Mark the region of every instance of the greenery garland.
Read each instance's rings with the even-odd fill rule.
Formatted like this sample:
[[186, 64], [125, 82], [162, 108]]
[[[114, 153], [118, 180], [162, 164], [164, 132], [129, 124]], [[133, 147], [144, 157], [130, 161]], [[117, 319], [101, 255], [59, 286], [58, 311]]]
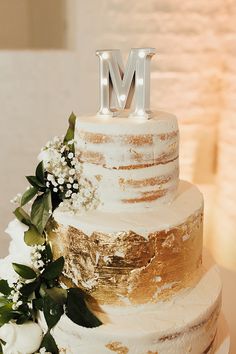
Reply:
[[[9, 284], [7, 280], [0, 280], [0, 327], [7, 323], [13, 321], [17, 324], [22, 324], [30, 320], [37, 323], [37, 315], [39, 311], [43, 312], [48, 328], [48, 330], [44, 336], [40, 348], [45, 348], [47, 352], [54, 354], [60, 353], [55, 341], [50, 332], [53, 327], [57, 324], [63, 314], [65, 314], [75, 323], [81, 326], [90, 328], [99, 326], [103, 323], [88, 309], [86, 302], [86, 293], [78, 288], [65, 289], [61, 287], [59, 279], [62, 274], [64, 266], [64, 258], [53, 259], [52, 250], [47, 235], [50, 230], [50, 224], [53, 212], [66, 197], [66, 191], [62, 188], [57, 190], [48, 181], [47, 173], [44, 168], [43, 162], [40, 162], [36, 169], [35, 175], [26, 177], [31, 186], [22, 196], [20, 206], [13, 212], [17, 219], [29, 227], [24, 234], [24, 240], [27, 246], [32, 246], [33, 256], [37, 264], [36, 270], [23, 264], [12, 263], [15, 271], [19, 276], [19, 281], [11, 286]], [[76, 116], [72, 113], [69, 119], [69, 127], [63, 141], [65, 148], [64, 155], [64, 159], [70, 164], [69, 154], [74, 154], [75, 150], [73, 142]], [[34, 200], [29, 214], [22, 208], [29, 203], [34, 197]], [[3, 353], [1, 342], [0, 343], [0, 353]], [[6, 344], [2, 341], [2, 345]]]

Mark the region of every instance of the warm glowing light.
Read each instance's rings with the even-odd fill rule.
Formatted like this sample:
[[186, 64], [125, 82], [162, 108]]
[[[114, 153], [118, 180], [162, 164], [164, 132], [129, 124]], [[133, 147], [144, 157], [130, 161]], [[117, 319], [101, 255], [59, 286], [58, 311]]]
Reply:
[[108, 82], [107, 78], [103, 78], [102, 80], [102, 84], [106, 86], [108, 83]]
[[120, 95], [120, 99], [121, 101], [125, 101], [126, 97], [126, 95], [122, 94], [124, 95]]
[[103, 114], [109, 114], [109, 109], [107, 108], [103, 108], [102, 111]]
[[137, 113], [139, 116], [143, 116], [144, 115], [144, 111], [141, 109], [140, 110], [139, 109]]
[[102, 53], [102, 58], [104, 59], [108, 59], [109, 56], [107, 52], [103, 52], [105, 53]]
[[140, 51], [139, 54], [138, 54], [140, 58], [144, 58], [145, 56], [145, 52], [144, 51]]
[[143, 78], [139, 78], [138, 80], [138, 84], [141, 85], [143, 85], [144, 81]]

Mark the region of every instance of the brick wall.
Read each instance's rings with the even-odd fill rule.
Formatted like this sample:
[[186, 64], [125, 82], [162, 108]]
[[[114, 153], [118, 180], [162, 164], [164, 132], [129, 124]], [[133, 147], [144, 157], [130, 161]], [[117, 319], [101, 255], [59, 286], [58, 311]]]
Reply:
[[[87, 87], [84, 92], [85, 99], [81, 109], [86, 111], [90, 108], [97, 109], [97, 86], [97, 60], [94, 56], [94, 51], [98, 48], [121, 48], [126, 58], [130, 47], [154, 46], [158, 53], [152, 61], [152, 93], [151, 100], [153, 108], [175, 112], [179, 119], [181, 138], [181, 176], [201, 185], [206, 201], [206, 220], [212, 220], [212, 224], [206, 222], [206, 241], [212, 247], [217, 258], [227, 265], [236, 267], [235, 256], [236, 252], [235, 239], [236, 187], [236, 121], [235, 117], [236, 101], [236, 71], [235, 67], [236, 47], [235, 35], [236, 5], [235, 0], [181, 0], [148, 0], [144, 1], [130, 0], [101, 0], [96, 2], [89, 0], [80, 4], [72, 3], [76, 16], [71, 34], [71, 47], [77, 50], [82, 58], [83, 75], [81, 81], [87, 80]], [[91, 66], [90, 76], [85, 77]], [[223, 230], [227, 230], [225, 236]]]

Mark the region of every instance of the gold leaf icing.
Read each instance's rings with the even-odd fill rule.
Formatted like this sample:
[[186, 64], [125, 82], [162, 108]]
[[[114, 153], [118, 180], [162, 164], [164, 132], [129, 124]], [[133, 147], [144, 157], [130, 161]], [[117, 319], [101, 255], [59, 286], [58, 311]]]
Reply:
[[52, 243], [54, 253], [56, 257], [63, 255], [65, 260], [64, 282], [70, 286], [79, 286], [88, 292], [100, 304], [113, 304], [122, 305], [139, 304], [166, 299], [178, 291], [197, 282], [200, 274], [199, 270], [202, 256], [202, 209], [198, 213], [194, 214], [181, 224], [166, 230], [162, 230], [149, 234], [146, 238], [131, 231], [111, 233], [103, 233], [96, 231], [90, 237], [77, 228], [56, 224], [54, 231], [50, 233], [49, 237]]
[[112, 351], [118, 354], [128, 354], [129, 351], [127, 347], [122, 345], [122, 343], [118, 342], [112, 342], [106, 345], [106, 347]]

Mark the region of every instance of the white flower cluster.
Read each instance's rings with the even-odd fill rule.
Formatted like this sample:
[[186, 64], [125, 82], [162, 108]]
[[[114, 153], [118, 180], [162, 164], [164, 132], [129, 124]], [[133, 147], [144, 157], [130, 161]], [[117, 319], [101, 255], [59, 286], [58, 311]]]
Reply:
[[[8, 282], [10, 287], [12, 288], [10, 295], [7, 298], [13, 302], [13, 307], [12, 305], [13, 310], [17, 310], [23, 303], [21, 299], [22, 296], [20, 290], [25, 284], [31, 283], [34, 279], [23, 279], [19, 276], [17, 280], [14, 283]], [[42, 258], [42, 253], [45, 249], [45, 246], [37, 245], [33, 247], [30, 248], [32, 249], [30, 254], [32, 267], [33, 267], [37, 273], [37, 271], [41, 273], [44, 269], [45, 268], [45, 264]]]
[[48, 142], [39, 155], [39, 159], [44, 162], [44, 167], [47, 173], [47, 180], [46, 185], [53, 190], [53, 192], [61, 194], [63, 197], [63, 203], [61, 203], [61, 207], [71, 211], [75, 211], [82, 208], [86, 210], [96, 208], [98, 204], [98, 198], [96, 194], [96, 191], [91, 182], [83, 178], [82, 173], [82, 165], [71, 150], [71, 145], [75, 144], [75, 141], [70, 141], [68, 145], [63, 143], [63, 138], [56, 137], [50, 142]]
[[35, 270], [39, 270], [41, 273], [44, 270], [45, 266], [45, 264], [43, 260], [42, 259], [42, 253], [45, 249], [45, 246], [37, 245], [32, 247], [31, 255], [31, 259], [32, 265], [33, 266]]
[[71, 198], [69, 199], [65, 199], [60, 205], [61, 210], [69, 211], [73, 213], [74, 212], [83, 209], [83, 210], [96, 209], [99, 203], [99, 200], [97, 195], [96, 190], [89, 181], [83, 178], [80, 178], [79, 183], [79, 192], [77, 193], [72, 193]]
[[63, 138], [55, 137], [52, 141], [48, 142], [42, 150], [38, 158], [44, 162], [44, 167], [47, 172], [47, 180], [46, 184], [48, 188], [52, 188], [55, 193], [60, 192], [65, 193], [65, 197], [69, 198], [73, 192], [73, 190], [78, 190], [79, 187], [77, 177], [81, 172], [81, 166], [78, 161], [75, 157], [73, 151], [72, 153], [70, 147], [75, 141], [70, 141], [67, 146], [65, 143], [64, 145]]
[[20, 300], [21, 296], [20, 289], [22, 288], [23, 284], [20, 280], [16, 283], [15, 282], [13, 289], [8, 297], [8, 299], [12, 301], [13, 303], [12, 309], [15, 310], [16, 310], [24, 303]]

